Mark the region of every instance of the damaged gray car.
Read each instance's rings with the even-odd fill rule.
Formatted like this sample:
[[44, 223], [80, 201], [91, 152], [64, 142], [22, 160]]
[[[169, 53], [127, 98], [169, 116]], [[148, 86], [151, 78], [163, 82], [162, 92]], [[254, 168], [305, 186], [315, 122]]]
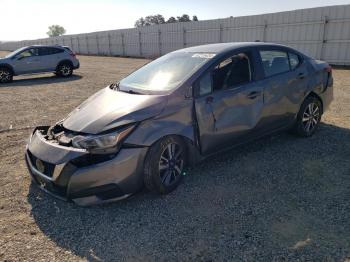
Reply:
[[221, 43], [187, 48], [170, 53], [153, 61], [132, 73], [124, 79], [101, 90], [80, 105], [63, 120], [52, 126], [39, 126], [33, 132], [26, 150], [26, 161], [33, 180], [42, 189], [53, 196], [66, 200], [71, 200], [80, 205], [87, 205], [118, 200], [135, 193], [145, 186], [150, 190], [163, 194], [173, 191], [180, 183], [186, 167], [194, 164], [213, 154], [266, 135], [283, 130], [290, 130], [302, 137], [308, 137], [314, 134], [320, 122], [322, 115], [333, 99], [333, 81], [331, 67], [325, 62], [313, 59], [293, 49], [281, 45], [255, 42], [253, 43]]

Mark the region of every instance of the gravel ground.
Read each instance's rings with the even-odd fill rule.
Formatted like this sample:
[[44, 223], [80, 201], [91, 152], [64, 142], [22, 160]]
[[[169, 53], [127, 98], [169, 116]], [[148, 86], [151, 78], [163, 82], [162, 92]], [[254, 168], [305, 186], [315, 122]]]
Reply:
[[329, 111], [325, 114], [319, 130], [312, 138], [303, 139], [284, 133], [265, 138], [211, 158], [192, 169], [177, 190], [166, 196], [158, 196], [144, 191], [126, 200], [111, 204], [86, 208], [56, 200], [40, 191], [31, 183], [23, 157], [26, 140], [31, 132], [31, 127], [40, 124], [52, 124], [63, 117], [90, 95], [147, 62], [142, 59], [136, 59], [80, 56], [82, 66], [71, 79], [62, 79], [47, 75], [17, 77], [12, 84], [0, 86], [0, 249], [0, 261], [253, 261], [346, 261], [350, 259], [350, 70], [334, 69], [335, 85], [335, 99]]

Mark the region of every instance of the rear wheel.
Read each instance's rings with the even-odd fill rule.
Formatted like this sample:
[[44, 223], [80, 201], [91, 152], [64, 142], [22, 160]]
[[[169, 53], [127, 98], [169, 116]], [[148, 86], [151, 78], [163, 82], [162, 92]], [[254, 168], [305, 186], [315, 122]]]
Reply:
[[171, 192], [178, 186], [182, 179], [187, 157], [186, 146], [184, 142], [178, 137], [174, 136], [170, 136], [164, 138], [152, 145], [146, 157], [144, 171], [144, 182], [147, 189], [157, 192], [161, 194], [166, 194]]
[[7, 83], [12, 81], [13, 79], [13, 74], [11, 70], [5, 67], [4, 68], [0, 68], [0, 83]]
[[301, 107], [297, 117], [297, 121], [295, 124], [294, 129], [294, 133], [295, 133], [300, 136], [304, 137], [308, 137], [313, 135], [317, 129], [319, 125], [321, 119], [322, 113], [322, 106], [320, 100], [315, 97], [311, 96], [307, 98], [306, 98]]
[[59, 65], [56, 71], [56, 75], [64, 77], [68, 77], [72, 75], [73, 71], [73, 66], [71, 64], [67, 63], [64, 63]]

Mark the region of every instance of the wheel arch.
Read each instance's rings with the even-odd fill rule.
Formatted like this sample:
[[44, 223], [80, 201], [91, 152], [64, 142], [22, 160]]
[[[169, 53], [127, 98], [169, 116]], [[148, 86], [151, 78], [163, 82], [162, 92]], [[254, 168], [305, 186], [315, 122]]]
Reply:
[[62, 60], [58, 63], [56, 67], [56, 72], [58, 70], [59, 66], [61, 66], [63, 64], [70, 64], [73, 68], [73, 62], [68, 59], [63, 59], [65, 60]]
[[15, 75], [15, 73], [14, 69], [11, 65], [6, 63], [2, 63], [1, 65], [0, 63], [0, 68], [6, 68], [10, 70], [13, 75]]
[[[189, 164], [192, 166], [201, 159], [199, 150], [196, 145], [195, 140], [194, 131], [192, 126], [187, 126], [171, 121], [171, 123], [162, 123], [166, 125], [165, 126], [159, 123], [157, 125], [153, 125], [150, 123], [144, 123], [144, 127], [141, 123], [141, 126], [137, 127], [135, 131], [126, 139], [125, 143], [128, 144], [141, 146], [145, 146], [150, 148], [160, 140], [170, 136], [175, 136], [179, 138], [183, 141], [186, 146], [189, 158]], [[154, 127], [154, 129], [150, 127]]]
[[305, 97], [303, 101], [304, 102], [307, 98], [312, 97], [313, 97], [319, 100], [321, 104], [321, 114], [323, 114], [323, 101], [322, 99], [316, 92], [312, 91], [308, 93]]

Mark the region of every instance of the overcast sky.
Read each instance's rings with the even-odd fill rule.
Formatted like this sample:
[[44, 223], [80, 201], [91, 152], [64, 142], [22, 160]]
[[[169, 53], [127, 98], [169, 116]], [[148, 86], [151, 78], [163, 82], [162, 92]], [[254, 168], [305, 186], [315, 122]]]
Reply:
[[1, 19], [0, 34], [0, 40], [18, 40], [44, 38], [49, 26], [53, 24], [58, 24], [63, 26], [67, 30], [67, 34], [72, 34], [107, 30], [133, 27], [136, 20], [140, 17], [155, 14], [162, 14], [166, 19], [172, 16], [179, 16], [183, 14], [196, 15], [201, 20], [258, 14], [330, 5], [350, 4], [350, 0], [295, 0], [291, 1], [275, 0], [202, 0], [198, 1], [190, 0], [0, 0], [1, 5], [0, 14]]

